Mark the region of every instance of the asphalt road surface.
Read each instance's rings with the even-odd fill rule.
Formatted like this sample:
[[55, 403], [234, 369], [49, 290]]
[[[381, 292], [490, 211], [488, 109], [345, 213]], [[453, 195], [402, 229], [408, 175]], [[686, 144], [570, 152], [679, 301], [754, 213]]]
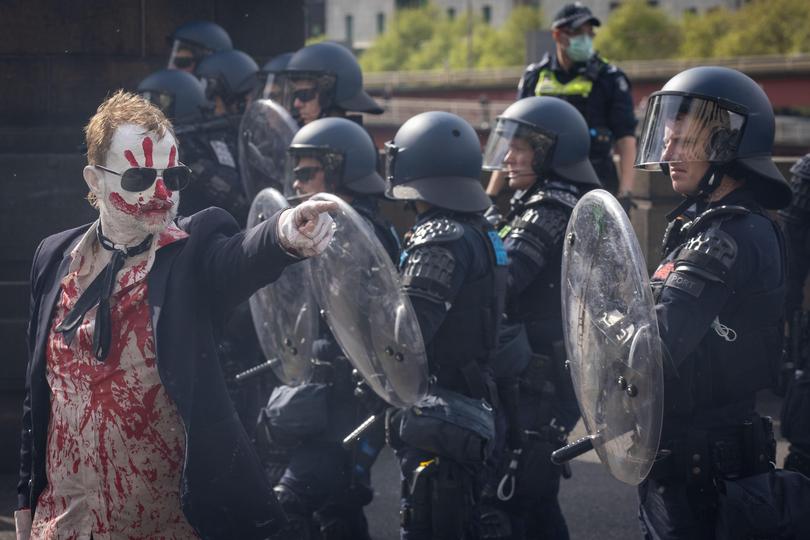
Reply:
[[[641, 540], [637, 519], [637, 504], [635, 488], [613, 479], [592, 452], [572, 461], [573, 478], [562, 481], [560, 498], [562, 508], [568, 524], [572, 540]], [[395, 540], [399, 538], [398, 529], [399, 470], [391, 450], [386, 449], [381, 455], [373, 470], [373, 481], [376, 493], [375, 499], [366, 510], [374, 540]], [[16, 475], [0, 475], [0, 540], [15, 540], [12, 515], [16, 499], [15, 493]], [[778, 420], [781, 401], [767, 392], [760, 396], [760, 412]], [[782, 464], [787, 448], [786, 441], [779, 440], [777, 452], [777, 463]], [[572, 440], [584, 434], [581, 423], [572, 435]]]

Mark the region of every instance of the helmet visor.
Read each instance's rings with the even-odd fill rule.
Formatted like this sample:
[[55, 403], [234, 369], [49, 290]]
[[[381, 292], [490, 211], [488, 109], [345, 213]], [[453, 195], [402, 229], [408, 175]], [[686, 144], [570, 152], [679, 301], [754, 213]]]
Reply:
[[315, 107], [322, 113], [330, 106], [333, 100], [333, 96], [336, 78], [332, 75], [319, 72], [306, 72], [288, 71], [277, 74], [273, 79], [272, 83], [276, 85], [278, 101], [296, 120], [304, 119], [310, 122]]
[[211, 53], [211, 51], [186, 41], [179, 39], [175, 39], [172, 44], [172, 47], [167, 65], [168, 69], [177, 69], [193, 73], [198, 61]]
[[537, 128], [512, 119], [499, 117], [495, 127], [488, 139], [483, 158], [483, 169], [490, 171], [500, 171], [506, 168], [505, 162], [511, 155], [529, 150], [534, 153], [530, 163], [546, 163], [551, 154], [555, 139], [553, 135], [542, 132]]
[[138, 93], [142, 96], [142, 97], [150, 102], [162, 111], [166, 117], [173, 120], [176, 120], [174, 113], [174, 101], [175, 103], [174, 95], [170, 93], [152, 90], [145, 90]]
[[734, 111], [714, 100], [679, 94], [658, 94], [651, 96], [642, 128], [635, 167], [647, 170], [660, 170], [662, 163], [706, 162], [721, 163], [728, 162], [736, 157], [746, 117], [742, 111]]
[[282, 83], [282, 80], [278, 73], [272, 72], [267, 72], [265, 81], [261, 91], [261, 99], [270, 99], [277, 103], [281, 104], [284, 95]]

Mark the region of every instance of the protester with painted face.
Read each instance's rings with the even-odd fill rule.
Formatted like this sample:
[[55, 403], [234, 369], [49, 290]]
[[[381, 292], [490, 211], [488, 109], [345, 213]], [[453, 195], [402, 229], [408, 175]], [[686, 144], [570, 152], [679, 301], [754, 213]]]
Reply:
[[424, 416], [417, 405], [396, 416], [389, 430], [402, 472], [401, 535], [402, 540], [468, 538], [478, 534], [476, 516], [482, 471], [495, 441], [493, 408], [497, 396], [492, 386], [490, 362], [496, 346], [498, 328], [503, 306], [507, 259], [500, 238], [482, 214], [490, 202], [479, 182], [481, 167], [480, 143], [474, 129], [460, 117], [444, 112], [426, 112], [409, 119], [387, 145], [388, 197], [409, 202], [417, 212], [416, 223], [408, 235], [400, 266], [403, 289], [413, 305], [426, 348], [429, 371], [435, 382], [430, 391], [440, 406]]
[[[518, 99], [534, 96], [554, 96], [565, 100], [574, 105], [586, 120], [591, 138], [590, 160], [603, 186], [619, 198], [626, 210], [631, 206], [630, 194], [633, 188], [634, 172], [633, 168], [636, 152], [635, 128], [637, 121], [634, 114], [630, 84], [626, 76], [621, 70], [598, 55], [593, 48], [594, 31], [601, 23], [584, 4], [576, 2], [564, 5], [555, 16], [550, 29], [557, 48], [555, 53], [545, 55], [541, 61], [527, 67], [518, 87]], [[492, 178], [487, 191], [491, 195], [497, 195], [506, 184], [505, 175], [496, 173]], [[618, 176], [613, 160], [614, 152], [619, 158]]]
[[[273, 422], [281, 417], [314, 418], [327, 429], [314, 429], [304, 437], [287, 437], [283, 440], [260, 441], [260, 446], [288, 448], [289, 460], [276, 488], [278, 498], [291, 520], [299, 520], [301, 529], [305, 530], [314, 526], [325, 540], [360, 540], [369, 538], [368, 525], [362, 508], [372, 501], [371, 468], [385, 443], [384, 426], [381, 422], [364, 434], [352, 449], [345, 449], [341, 441], [369, 416], [368, 401], [356, 394], [351, 365], [326, 325], [322, 322], [319, 337], [313, 345], [316, 368], [311, 383], [294, 387], [278, 387], [260, 418], [268, 428], [256, 430], [270, 439], [280, 428]], [[299, 197], [307, 198], [318, 193], [333, 193], [347, 201], [366, 222], [396, 265], [399, 257], [399, 240], [393, 227], [378, 212], [378, 198], [385, 192], [385, 182], [376, 170], [377, 154], [372, 139], [362, 127], [345, 118], [323, 118], [308, 124], [297, 132], [290, 145], [287, 181]], [[316, 416], [313, 411], [321, 410], [322, 398], [311, 389], [318, 385], [327, 385], [329, 408]], [[289, 410], [291, 406], [298, 408], [300, 414]], [[362, 387], [367, 395], [372, 390]]]
[[268, 537], [286, 523], [259, 462], [227, 396], [214, 343], [225, 312], [277, 277], [287, 265], [324, 250], [331, 238], [330, 204], [310, 202], [278, 214], [244, 233], [230, 215], [215, 207], [175, 222], [181, 190], [190, 182], [190, 171], [181, 161], [172, 126], [158, 109], [139, 96], [119, 91], [103, 102], [86, 127], [88, 165], [83, 169], [91, 201], [100, 213], [96, 222], [48, 237], [37, 248], [32, 269], [29, 353], [23, 420], [17, 525], [19, 538], [74, 537], [78, 538], [157, 537], [220, 539]]
[[232, 43], [228, 34], [221, 26], [209, 21], [193, 21], [184, 24], [177, 28], [167, 39], [171, 47], [171, 51], [167, 67], [171, 69], [175, 69], [193, 73], [201, 60], [214, 52], [232, 49]]
[[501, 337], [502, 345], [494, 364], [498, 390], [508, 423], [506, 444], [512, 454], [503, 457], [504, 465], [514, 460], [517, 468], [497, 475], [499, 489], [493, 489], [492, 506], [507, 511], [510, 527], [495, 527], [497, 533], [487, 538], [568, 539], [568, 530], [557, 499], [562, 468], [550, 462], [550, 453], [561, 447], [580, 416], [570, 376], [566, 368], [566, 357], [561, 315], [561, 272], [564, 236], [571, 213], [581, 195], [600, 184], [588, 158], [590, 142], [587, 125], [579, 112], [564, 100], [551, 97], [529, 97], [512, 104], [498, 119], [485, 151], [484, 169], [506, 172], [510, 188], [515, 190], [506, 219], [499, 219], [493, 206], [487, 217], [496, 222], [509, 257], [509, 276], [507, 288], [506, 320]]
[[662, 539], [807, 537], [807, 500], [795, 496], [802, 488], [799, 474], [774, 471], [775, 443], [770, 419], [756, 414], [756, 392], [774, 385], [781, 357], [786, 278], [785, 240], [768, 211], [786, 207], [791, 199], [791, 189], [771, 159], [775, 115], [766, 94], [757, 83], [736, 70], [717, 67], [697, 67], [676, 75], [658, 92], [651, 95], [640, 138], [637, 167], [665, 172], [675, 192], [685, 199], [668, 217], [670, 221], [664, 240], [663, 259], [651, 279], [656, 304], [655, 309], [663, 347], [664, 404], [661, 440], [653, 467], [639, 487], [641, 526], [647, 538]]
[[294, 54], [285, 68], [277, 77], [284, 89], [281, 103], [302, 126], [319, 118], [331, 116], [345, 117], [350, 112], [381, 114], [384, 110], [364, 91], [361, 68], [352, 52], [342, 45], [330, 42], [322, 42], [305, 47]]

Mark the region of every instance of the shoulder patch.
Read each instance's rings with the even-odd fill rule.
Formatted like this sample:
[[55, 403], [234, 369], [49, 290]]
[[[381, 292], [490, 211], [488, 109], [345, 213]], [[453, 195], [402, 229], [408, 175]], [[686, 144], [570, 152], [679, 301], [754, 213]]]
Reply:
[[621, 75], [619, 75], [616, 80], [617, 88], [622, 92], [627, 92], [629, 89], [629, 84], [625, 76]]
[[236, 162], [228, 146], [224, 141], [218, 140], [211, 140], [209, 143], [215, 154], [217, 160], [220, 165], [236, 168]]
[[410, 236], [407, 246], [408, 249], [421, 245], [433, 243], [443, 243], [450, 242], [462, 237], [464, 233], [462, 225], [456, 221], [445, 218], [439, 218], [424, 222], [417, 227]]

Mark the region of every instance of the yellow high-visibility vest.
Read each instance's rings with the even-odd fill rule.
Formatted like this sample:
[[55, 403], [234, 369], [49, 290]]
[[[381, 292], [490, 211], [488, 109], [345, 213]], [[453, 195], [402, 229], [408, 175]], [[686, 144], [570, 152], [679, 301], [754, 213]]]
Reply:
[[535, 89], [535, 96], [577, 96], [587, 98], [591, 91], [593, 86], [593, 81], [581, 74], [565, 84], [559, 82], [553, 70], [547, 69], [542, 69], [538, 75], [538, 80]]

